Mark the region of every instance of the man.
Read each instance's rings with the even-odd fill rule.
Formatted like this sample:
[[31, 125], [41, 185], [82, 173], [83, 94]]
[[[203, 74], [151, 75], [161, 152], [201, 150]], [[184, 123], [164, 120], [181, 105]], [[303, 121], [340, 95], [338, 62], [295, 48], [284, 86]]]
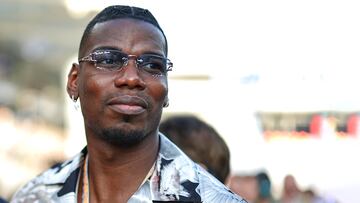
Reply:
[[194, 161], [202, 166], [222, 183], [225, 183], [230, 171], [230, 152], [225, 142], [213, 127], [196, 117], [191, 115], [179, 115], [170, 117], [162, 121], [159, 128], [162, 133], [174, 143]]
[[290, 174], [289, 174], [284, 177], [283, 188], [282, 194], [280, 200], [281, 203], [298, 203], [303, 202], [302, 192], [298, 185], [296, 180], [294, 176]]
[[162, 112], [162, 108], [168, 106], [168, 96], [167, 73], [173, 65], [167, 57], [167, 43], [165, 35], [154, 17], [149, 11], [140, 8], [124, 6], [111, 6], [100, 12], [88, 25], [84, 32], [79, 49], [79, 64], [74, 63], [68, 76], [67, 91], [69, 95], [75, 102], [79, 98], [84, 119], [87, 147], [79, 154], [72, 159], [43, 173], [26, 185], [15, 194], [11, 202], [33, 202], [37, 200], [41, 202], [144, 202], [247, 202], [230, 192], [214, 178], [190, 160], [168, 140], [157, 131]]
[[270, 178], [267, 173], [268, 172], [263, 171], [258, 173], [257, 173], [255, 177], [256, 177], [258, 185], [258, 196], [255, 202], [256, 203], [277, 203], [278, 201], [274, 199], [273, 195], [272, 194], [272, 184]]

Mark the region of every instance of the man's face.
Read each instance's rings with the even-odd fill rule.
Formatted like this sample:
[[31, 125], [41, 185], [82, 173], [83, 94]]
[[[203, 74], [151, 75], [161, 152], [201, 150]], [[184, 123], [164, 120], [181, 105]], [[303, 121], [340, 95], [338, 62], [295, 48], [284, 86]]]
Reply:
[[[167, 96], [167, 75], [152, 75], [137, 68], [136, 64], [134, 59], [130, 59], [127, 65], [116, 71], [106, 71], [96, 68], [96, 64], [87, 61], [81, 62], [78, 68], [73, 67], [72, 71], [78, 71], [77, 76], [69, 79], [68, 85], [75, 84], [80, 100], [87, 136], [94, 135], [115, 144], [125, 145], [137, 143], [151, 133], [156, 133], [161, 116], [164, 103]], [[155, 26], [143, 21], [131, 19], [118, 19], [96, 24], [80, 52], [80, 58], [88, 55], [96, 50], [115, 50], [130, 55], [155, 54], [165, 57], [165, 40], [162, 34]]]

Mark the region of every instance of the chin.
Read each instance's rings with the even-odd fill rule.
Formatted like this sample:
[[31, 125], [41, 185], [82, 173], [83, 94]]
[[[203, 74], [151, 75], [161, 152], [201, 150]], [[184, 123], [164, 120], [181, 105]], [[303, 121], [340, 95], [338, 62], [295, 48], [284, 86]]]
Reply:
[[106, 129], [103, 129], [99, 135], [100, 138], [110, 144], [113, 145], [125, 148], [131, 147], [136, 145], [140, 143], [145, 139], [146, 135], [144, 131], [140, 130], [127, 130], [115, 128], [110, 128]]

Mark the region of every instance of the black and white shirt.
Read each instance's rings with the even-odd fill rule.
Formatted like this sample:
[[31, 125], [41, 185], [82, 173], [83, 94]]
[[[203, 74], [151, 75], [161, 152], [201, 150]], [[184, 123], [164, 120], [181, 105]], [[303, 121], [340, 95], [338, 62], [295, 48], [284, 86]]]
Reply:
[[[152, 203], [161, 202], [214, 203], [247, 203], [244, 199], [233, 193], [215, 178], [201, 167], [188, 158], [185, 154], [163, 135], [159, 133], [160, 139], [160, 148], [154, 171], [150, 179], [146, 180], [133, 195], [127, 203]], [[87, 152], [86, 147], [82, 152], [78, 154], [72, 159], [51, 168], [36, 177], [15, 193], [11, 203], [45, 203], [49, 202], [72, 203], [77, 202], [77, 183], [79, 178], [80, 170]]]

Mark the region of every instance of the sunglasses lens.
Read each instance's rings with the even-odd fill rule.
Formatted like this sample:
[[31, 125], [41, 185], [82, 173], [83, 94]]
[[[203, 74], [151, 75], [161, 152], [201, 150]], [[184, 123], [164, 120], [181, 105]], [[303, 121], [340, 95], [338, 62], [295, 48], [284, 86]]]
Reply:
[[134, 55], [128, 55], [119, 51], [113, 50], [99, 50], [91, 54], [91, 61], [95, 62], [95, 65], [98, 69], [108, 71], [114, 71], [118, 70], [127, 65], [128, 60], [136, 60], [137, 67], [142, 71], [146, 73], [149, 73], [153, 75], [162, 75], [166, 74], [166, 72], [171, 70], [172, 64], [168, 59], [159, 55], [149, 54], [144, 54], [138, 57]]
[[143, 70], [152, 74], [161, 74], [159, 75], [166, 73], [167, 59], [160, 56], [153, 55], [149, 55], [145, 54], [146, 55], [141, 55], [137, 60], [138, 63], [140, 68], [144, 69]]
[[126, 61], [127, 57], [126, 55], [120, 52], [116, 51], [100, 51], [94, 53], [93, 58], [96, 62], [96, 66], [102, 69], [108, 70], [110, 71], [120, 69]]

